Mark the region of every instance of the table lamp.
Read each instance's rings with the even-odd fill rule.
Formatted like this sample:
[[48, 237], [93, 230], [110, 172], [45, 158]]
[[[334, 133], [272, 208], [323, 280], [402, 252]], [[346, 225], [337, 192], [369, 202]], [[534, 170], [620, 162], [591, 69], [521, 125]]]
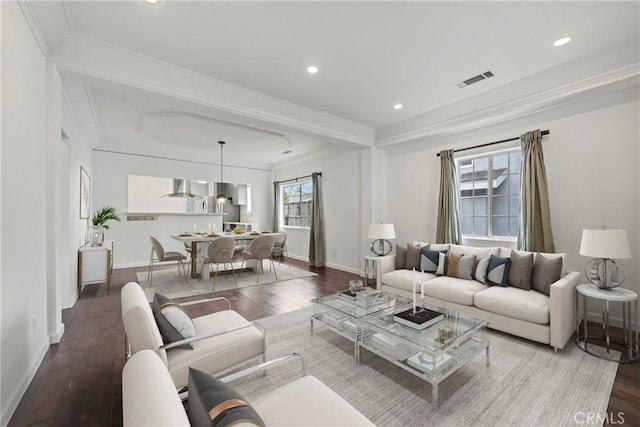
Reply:
[[373, 241], [370, 248], [373, 253], [378, 256], [384, 256], [391, 252], [392, 248], [389, 239], [395, 239], [395, 232], [393, 224], [387, 224], [379, 223], [377, 224], [370, 224], [367, 237], [374, 240]]
[[631, 258], [630, 249], [626, 230], [622, 229], [607, 229], [603, 226], [601, 230], [596, 230], [584, 229], [582, 235], [580, 250], [580, 255], [594, 257], [585, 265], [585, 275], [590, 282], [602, 289], [609, 290], [619, 286], [625, 281], [625, 275], [622, 266], [615, 262], [613, 258], [622, 259], [626, 259]]

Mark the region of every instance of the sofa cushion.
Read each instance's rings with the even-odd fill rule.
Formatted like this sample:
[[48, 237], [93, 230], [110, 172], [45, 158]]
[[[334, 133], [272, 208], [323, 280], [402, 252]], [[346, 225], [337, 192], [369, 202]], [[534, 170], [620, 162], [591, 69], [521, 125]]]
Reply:
[[[195, 328], [191, 319], [184, 311], [181, 306], [177, 304], [170, 299], [155, 292], [152, 305], [154, 317], [164, 341], [167, 344], [195, 336]], [[194, 348], [189, 344], [183, 344], [180, 348], [190, 349]]]
[[450, 244], [446, 243], [447, 244], [436, 244], [432, 243], [429, 245], [429, 249], [439, 251], [448, 252], [450, 248]]
[[558, 257], [552, 258], [548, 258], [542, 254], [538, 254], [536, 257], [533, 269], [532, 282], [532, 289], [545, 294], [546, 295], [550, 295], [550, 286], [558, 280], [560, 280], [562, 268], [562, 259]]
[[421, 257], [421, 248], [429, 248], [429, 245], [427, 244], [416, 245], [414, 241], [414, 244], [407, 244], [407, 255], [406, 268], [410, 270], [415, 269], [417, 270], [420, 269]]
[[430, 273], [434, 273], [438, 275], [443, 275], [446, 271], [446, 263], [447, 259], [446, 255], [446, 251], [441, 251], [431, 250], [426, 248], [422, 248], [421, 253], [420, 270], [426, 272]]
[[527, 290], [531, 289], [531, 281], [534, 262], [534, 253], [521, 254], [515, 251], [512, 251], [510, 257], [509, 277], [508, 278], [509, 285], [522, 289]]
[[395, 261], [395, 268], [396, 270], [400, 269], [404, 269], [406, 268], [407, 260], [407, 245], [403, 246], [396, 244]]
[[510, 266], [510, 258], [504, 258], [491, 255], [489, 261], [487, 272], [486, 279], [487, 284], [508, 287], [509, 270]]
[[486, 286], [475, 281], [449, 277], [445, 276], [440, 276], [426, 282], [424, 287], [424, 291], [426, 295], [446, 301], [471, 306], [474, 304], [474, 295], [478, 292], [487, 288]]
[[447, 276], [452, 277], [456, 277], [462, 279], [468, 280], [472, 280], [473, 270], [474, 265], [475, 267], [475, 255], [465, 256], [458, 255], [451, 253], [449, 256], [447, 271]]
[[221, 427], [234, 425], [241, 423], [248, 425], [265, 426], [264, 422], [250, 404], [235, 390], [215, 377], [193, 368], [189, 368], [189, 387], [188, 414], [191, 424], [195, 426], [212, 426]]
[[413, 290], [413, 281], [426, 281], [438, 277], [434, 274], [428, 273], [422, 273], [418, 271], [403, 269], [405, 270], [397, 270], [386, 273], [381, 276], [381, 280], [385, 285], [410, 292]]
[[479, 308], [490, 312], [525, 321], [541, 324], [548, 324], [550, 320], [549, 301], [549, 297], [543, 294], [533, 290], [525, 290], [513, 287], [500, 287], [494, 286], [476, 293], [474, 299], [474, 305]]

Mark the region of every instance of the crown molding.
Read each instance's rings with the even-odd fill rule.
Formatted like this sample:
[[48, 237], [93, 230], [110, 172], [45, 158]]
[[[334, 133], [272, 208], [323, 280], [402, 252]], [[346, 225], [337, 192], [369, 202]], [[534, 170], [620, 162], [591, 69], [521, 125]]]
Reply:
[[339, 154], [351, 149], [345, 147], [333, 148], [336, 146], [330, 146], [330, 148], [326, 148], [322, 150], [303, 156], [291, 159], [292, 160], [285, 160], [278, 162], [271, 163], [272, 170], [275, 171], [306, 164], [317, 164], [318, 162], [332, 158]]
[[20, 8], [23, 15], [37, 43], [39, 48], [46, 60], [48, 59], [50, 54], [50, 50], [45, 38], [35, 18], [32, 10], [30, 6], [26, 1], [22, 0], [18, 0], [17, 3]]
[[89, 144], [90, 148], [96, 147], [99, 141], [93, 141], [89, 138], [81, 124], [80, 120], [76, 113], [74, 108], [64, 88], [62, 88], [61, 91], [62, 98], [67, 107], [75, 126], [84, 138]]
[[524, 117], [569, 103], [576, 102], [569, 99], [575, 95], [584, 94], [596, 89], [602, 88], [627, 79], [640, 76], [640, 63], [634, 63], [614, 70], [534, 94], [489, 107], [416, 129], [377, 140], [374, 145], [378, 148], [388, 147], [396, 144], [414, 141], [418, 139], [432, 139], [458, 133], [466, 132]]

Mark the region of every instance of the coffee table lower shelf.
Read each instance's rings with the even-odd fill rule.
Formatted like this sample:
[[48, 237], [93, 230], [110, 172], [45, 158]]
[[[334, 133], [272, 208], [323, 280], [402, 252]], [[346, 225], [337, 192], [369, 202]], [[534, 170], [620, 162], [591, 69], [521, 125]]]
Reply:
[[359, 346], [375, 354], [418, 377], [431, 385], [431, 403], [435, 408], [439, 408], [439, 396], [438, 387], [440, 383], [456, 372], [462, 367], [467, 365], [478, 353], [484, 346], [485, 352], [486, 367], [490, 365], [489, 341], [480, 339], [472, 336], [467, 342], [457, 349], [448, 366], [432, 374], [414, 367], [407, 362], [408, 357], [412, 355], [398, 359], [392, 355], [369, 344], [363, 342], [359, 342]]

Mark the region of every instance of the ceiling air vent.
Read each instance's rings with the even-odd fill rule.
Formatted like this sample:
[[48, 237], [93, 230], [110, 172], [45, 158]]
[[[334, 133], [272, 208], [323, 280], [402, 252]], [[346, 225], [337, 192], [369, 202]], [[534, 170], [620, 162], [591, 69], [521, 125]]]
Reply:
[[457, 87], [462, 88], [469, 86], [476, 83], [487, 79], [494, 76], [494, 73], [490, 71], [487, 71], [482, 73], [464, 80], [456, 84]]

